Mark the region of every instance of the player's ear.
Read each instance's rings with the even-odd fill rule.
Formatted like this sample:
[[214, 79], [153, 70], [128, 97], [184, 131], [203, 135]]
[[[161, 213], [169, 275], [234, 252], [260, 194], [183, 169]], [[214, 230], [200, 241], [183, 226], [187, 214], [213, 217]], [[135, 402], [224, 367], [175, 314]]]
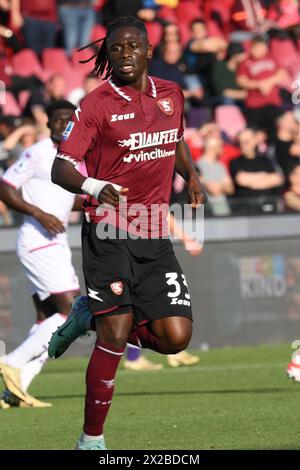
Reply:
[[148, 45], [147, 54], [147, 58], [148, 60], [152, 59], [153, 55], [153, 48], [151, 44]]

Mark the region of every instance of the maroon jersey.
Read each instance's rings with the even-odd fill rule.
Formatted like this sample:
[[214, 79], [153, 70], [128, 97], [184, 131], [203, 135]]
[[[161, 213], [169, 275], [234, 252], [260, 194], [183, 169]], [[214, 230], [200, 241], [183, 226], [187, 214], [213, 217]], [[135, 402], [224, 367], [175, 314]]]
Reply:
[[[266, 56], [260, 59], [253, 59], [251, 56], [242, 62], [239, 67], [237, 73], [238, 76], [245, 76], [252, 80], [263, 80], [272, 77], [277, 72], [279, 68], [271, 55], [267, 54]], [[259, 89], [248, 90], [248, 94], [245, 103], [248, 108], [257, 108], [269, 105], [280, 106], [282, 105], [282, 100], [280, 96], [280, 91], [279, 86], [275, 85], [267, 95], [262, 94]]]
[[[119, 87], [116, 81], [111, 79], [84, 98], [72, 117], [67, 127], [57, 156], [75, 164], [85, 159], [88, 176], [120, 185], [129, 188], [127, 195], [127, 221], [132, 222], [137, 215], [147, 217], [154, 205], [165, 206], [169, 203], [175, 159], [176, 145], [183, 135], [183, 108], [184, 98], [181, 90], [174, 82], [148, 77], [148, 89], [143, 94], [128, 86]], [[103, 217], [95, 212], [100, 203], [88, 196], [85, 209], [91, 222], [98, 222]], [[142, 205], [138, 215], [135, 211], [138, 205]]]

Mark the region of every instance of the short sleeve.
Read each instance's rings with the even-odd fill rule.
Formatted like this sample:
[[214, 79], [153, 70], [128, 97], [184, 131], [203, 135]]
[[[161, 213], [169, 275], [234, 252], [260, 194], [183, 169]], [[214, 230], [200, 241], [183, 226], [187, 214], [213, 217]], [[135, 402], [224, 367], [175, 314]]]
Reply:
[[62, 141], [59, 146], [57, 157], [67, 160], [76, 165], [83, 160], [88, 152], [93, 149], [97, 140], [101, 138], [101, 119], [96, 116], [95, 108], [90, 101], [83, 100], [81, 104], [77, 108], [73, 114], [64, 132]]
[[231, 160], [229, 167], [230, 171], [230, 173], [231, 177], [235, 180], [237, 174], [240, 170], [240, 166], [238, 160], [239, 157], [236, 159]]
[[178, 97], [180, 109], [180, 120], [178, 134], [178, 140], [179, 142], [182, 138], [184, 134], [184, 96], [182, 91], [178, 86]]
[[12, 165], [8, 169], [2, 176], [2, 180], [8, 184], [16, 189], [21, 188], [23, 184], [33, 177], [35, 173], [36, 167], [34, 159], [34, 154], [28, 150], [21, 154], [20, 158]]

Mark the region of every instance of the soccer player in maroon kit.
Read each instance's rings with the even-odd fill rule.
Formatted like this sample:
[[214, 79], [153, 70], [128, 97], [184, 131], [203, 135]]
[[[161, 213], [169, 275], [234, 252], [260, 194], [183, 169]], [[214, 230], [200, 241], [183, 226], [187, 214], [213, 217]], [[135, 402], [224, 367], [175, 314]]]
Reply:
[[[127, 342], [165, 354], [174, 354], [186, 348], [192, 335], [192, 316], [190, 298], [186, 281], [174, 253], [170, 239], [164, 235], [164, 222], [157, 223], [157, 207], [168, 207], [174, 169], [187, 180], [192, 207], [204, 203], [206, 199], [183, 136], [183, 94], [175, 83], [147, 76], [147, 63], [153, 54], [144, 24], [133, 17], [119, 18], [108, 26], [107, 34], [97, 55], [94, 70], [102, 76], [105, 71], [107, 81], [85, 98], [75, 112], [68, 125], [52, 169], [52, 181], [73, 193], [83, 193], [88, 195], [85, 205], [85, 220], [82, 231], [83, 268], [88, 296], [88, 306], [95, 318], [97, 341], [87, 370], [86, 381], [87, 385], [84, 428], [76, 449], [87, 450], [105, 449], [103, 426], [112, 399], [115, 375]], [[84, 159], [89, 177], [82, 177], [73, 166]], [[115, 236], [101, 237], [105, 229], [117, 226]], [[132, 236], [139, 223], [140, 237]], [[127, 210], [123, 209], [126, 195]], [[155, 211], [149, 215], [154, 206]]]

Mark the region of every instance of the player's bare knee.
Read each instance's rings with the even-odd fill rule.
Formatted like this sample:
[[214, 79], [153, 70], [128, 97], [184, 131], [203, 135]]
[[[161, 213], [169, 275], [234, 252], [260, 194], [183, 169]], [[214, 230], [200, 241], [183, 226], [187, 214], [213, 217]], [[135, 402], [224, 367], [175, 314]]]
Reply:
[[175, 332], [173, 331], [171, 335], [167, 338], [167, 344], [169, 352], [169, 354], [175, 354], [182, 351], [188, 347], [191, 337], [191, 332], [187, 331], [183, 331], [181, 332], [177, 331]]
[[127, 342], [129, 333], [132, 327], [132, 320], [130, 316], [126, 318], [123, 314], [122, 316], [109, 317], [101, 319], [97, 324], [97, 336], [98, 340], [102, 341], [108, 344], [114, 345], [115, 347], [120, 348], [125, 347]]
[[188, 347], [189, 343], [189, 340], [185, 340], [181, 341], [178, 341], [172, 342], [168, 344], [168, 354], [176, 354], [184, 350]]

